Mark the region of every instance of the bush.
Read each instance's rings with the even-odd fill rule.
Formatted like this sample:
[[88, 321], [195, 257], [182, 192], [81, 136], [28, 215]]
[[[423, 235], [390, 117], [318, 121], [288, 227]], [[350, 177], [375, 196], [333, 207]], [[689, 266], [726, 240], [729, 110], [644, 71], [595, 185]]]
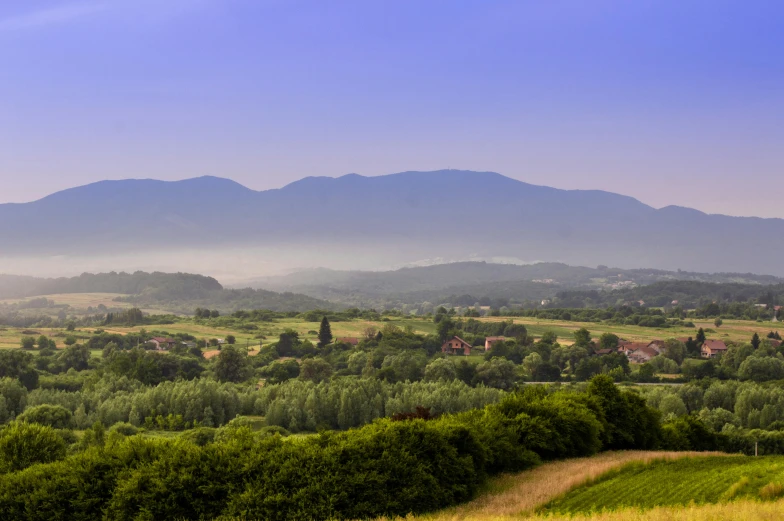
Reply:
[[62, 437], [51, 427], [38, 424], [18, 422], [13, 422], [0, 431], [0, 471], [5, 472], [19, 471], [37, 463], [48, 463], [64, 458], [66, 453], [66, 444]]
[[28, 423], [35, 423], [48, 426], [57, 429], [65, 429], [72, 426], [72, 414], [70, 410], [58, 405], [53, 405], [43, 404], [28, 408], [21, 414], [17, 418], [18, 421]]

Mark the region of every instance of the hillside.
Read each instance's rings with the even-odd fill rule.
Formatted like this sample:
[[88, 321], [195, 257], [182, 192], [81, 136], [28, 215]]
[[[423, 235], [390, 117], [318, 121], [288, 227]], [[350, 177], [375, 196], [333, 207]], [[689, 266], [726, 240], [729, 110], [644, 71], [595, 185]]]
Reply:
[[[112, 253], [132, 253], [151, 265], [187, 248], [200, 253], [181, 258], [191, 271], [200, 271], [199, 260], [222, 248], [263, 249], [266, 269], [318, 266], [368, 269], [430, 259], [460, 260], [497, 257], [587, 265], [648, 266], [656, 269], [784, 274], [778, 259], [784, 247], [769, 239], [784, 232], [783, 220], [721, 216], [670, 206], [658, 210], [629, 197], [601, 191], [563, 190], [528, 184], [491, 172], [446, 170], [432, 172], [406, 172], [371, 178], [353, 174], [336, 178], [308, 177], [279, 189], [256, 192], [228, 180], [208, 177], [172, 182], [145, 180], [107, 181], [60, 192], [32, 203], [0, 205], [0, 240], [7, 260], [26, 256], [79, 255], [95, 258]], [[221, 258], [220, 267], [248, 270], [247, 260], [229, 257]]]
[[597, 268], [576, 267], [558, 263], [539, 263], [528, 265], [497, 264], [481, 262], [464, 262], [379, 272], [355, 271], [340, 271], [321, 269], [298, 272], [286, 276], [257, 279], [247, 284], [279, 291], [293, 291], [336, 302], [363, 307], [394, 307], [419, 305], [426, 302], [433, 304], [446, 303], [459, 306], [471, 306], [478, 302], [483, 305], [537, 304], [544, 299], [560, 301], [563, 306], [573, 307], [614, 305], [619, 301], [633, 301], [644, 300], [651, 305], [662, 306], [676, 300], [686, 303], [696, 303], [703, 299], [753, 299], [777, 289], [784, 280], [772, 276], [732, 273], [715, 273], [677, 272], [648, 269], [628, 270], [601, 266]]
[[[130, 303], [139, 306], [190, 314], [197, 307], [206, 307], [224, 312], [231, 312], [241, 309], [266, 309], [280, 311], [304, 311], [314, 309], [337, 309], [332, 303], [300, 294], [249, 289], [226, 289], [214, 278], [199, 275], [180, 273], [156, 273], [137, 272], [132, 274], [111, 272], [102, 274], [83, 274], [77, 277], [52, 279], [6, 275], [0, 275], [0, 299], [11, 299], [58, 294], [104, 293], [126, 295], [116, 298], [118, 302]], [[34, 312], [36, 308], [28, 306], [12, 305], [5, 311], [16, 311], [22, 309]]]

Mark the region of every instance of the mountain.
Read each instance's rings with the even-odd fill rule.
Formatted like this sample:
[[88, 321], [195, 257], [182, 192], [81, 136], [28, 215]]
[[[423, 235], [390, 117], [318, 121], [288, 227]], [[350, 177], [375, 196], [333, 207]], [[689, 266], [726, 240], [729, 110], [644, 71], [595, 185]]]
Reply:
[[[228, 270], [261, 273], [269, 268], [317, 266], [367, 268], [389, 267], [428, 258], [460, 260], [475, 258], [507, 257], [530, 261], [553, 261], [584, 265], [606, 265], [701, 271], [750, 272], [784, 275], [784, 266], [777, 260], [784, 252], [784, 245], [773, 239], [784, 232], [784, 220], [709, 215], [681, 207], [652, 208], [632, 198], [603, 191], [563, 190], [528, 184], [495, 173], [447, 170], [431, 172], [406, 172], [370, 178], [352, 174], [337, 178], [308, 177], [282, 188], [257, 192], [228, 180], [208, 177], [172, 182], [145, 180], [108, 181], [63, 191], [32, 203], [0, 205], [0, 257], [100, 256], [133, 254], [148, 259], [171, 259], [174, 252], [188, 249], [215, 255], [222, 249], [261, 249], [250, 257], [221, 256], [212, 262]], [[214, 273], [214, 269], [188, 266], [191, 271]], [[191, 255], [180, 262], [198, 262], [201, 255]]]

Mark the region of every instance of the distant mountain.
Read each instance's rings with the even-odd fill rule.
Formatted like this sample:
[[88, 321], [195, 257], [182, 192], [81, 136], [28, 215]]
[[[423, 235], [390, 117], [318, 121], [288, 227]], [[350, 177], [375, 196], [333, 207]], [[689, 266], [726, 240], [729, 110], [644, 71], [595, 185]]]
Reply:
[[0, 299], [9, 299], [59, 294], [90, 293], [117, 293], [125, 295], [122, 300], [143, 307], [150, 307], [190, 314], [196, 307], [205, 307], [226, 312], [231, 312], [242, 309], [266, 309], [278, 311], [306, 311], [314, 309], [336, 309], [342, 307], [320, 299], [289, 292], [277, 292], [260, 289], [226, 289], [214, 278], [199, 275], [180, 273], [113, 273], [86, 274], [76, 277], [51, 279], [5, 275], [0, 275]]
[[408, 305], [449, 303], [460, 306], [482, 304], [535, 303], [544, 299], [552, 299], [569, 292], [570, 306], [581, 307], [584, 301], [593, 299], [596, 305], [614, 305], [617, 300], [641, 300], [660, 306], [681, 298], [690, 302], [728, 292], [732, 295], [742, 296], [744, 300], [761, 295], [776, 285], [784, 285], [784, 279], [773, 276], [735, 273], [720, 273], [714, 274], [646, 269], [625, 269], [602, 266], [595, 268], [572, 266], [559, 263], [539, 263], [528, 265], [514, 265], [479, 262], [462, 262], [378, 272], [318, 269], [296, 272], [285, 276], [269, 277], [248, 281], [248, 285], [281, 291], [291, 291], [352, 306], [367, 307], [397, 307]]
[[367, 265], [388, 266], [429, 258], [458, 259], [504, 257], [585, 265], [601, 264], [631, 267], [784, 274], [784, 266], [778, 260], [784, 253], [784, 243], [774, 240], [784, 232], [784, 220], [730, 217], [672, 206], [657, 210], [629, 197], [601, 191], [561, 190], [519, 182], [496, 173], [446, 170], [431, 172], [407, 172], [372, 178], [353, 174], [338, 178], [308, 177], [280, 189], [255, 192], [229, 180], [207, 177], [177, 182], [142, 180], [108, 181], [63, 191], [32, 203], [0, 205], [0, 256], [137, 254], [169, 252], [185, 248], [213, 251], [227, 247], [269, 247], [265, 261], [272, 262], [287, 251], [297, 251], [279, 262], [284, 265], [296, 260], [298, 265]]

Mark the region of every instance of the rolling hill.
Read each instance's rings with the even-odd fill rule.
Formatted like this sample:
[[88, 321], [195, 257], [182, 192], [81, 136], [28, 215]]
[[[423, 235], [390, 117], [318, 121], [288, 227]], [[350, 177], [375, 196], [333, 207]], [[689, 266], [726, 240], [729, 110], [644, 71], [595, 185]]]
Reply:
[[[227, 248], [266, 247], [265, 261], [286, 265], [368, 268], [391, 266], [427, 259], [461, 260], [504, 256], [529, 261], [557, 261], [571, 264], [676, 269], [784, 274], [784, 268], [778, 260], [784, 248], [775, 238], [784, 232], [784, 220], [731, 217], [677, 207], [653, 208], [629, 197], [601, 191], [562, 190], [528, 184], [492, 172], [448, 171], [410, 172], [373, 177], [352, 174], [336, 178], [308, 177], [279, 189], [257, 192], [225, 179], [206, 177], [176, 182], [145, 180], [107, 181], [63, 191], [32, 203], [0, 205], [0, 240], [3, 257], [112, 254], [169, 255], [186, 248], [207, 252]], [[199, 255], [192, 255], [181, 262], [195, 262]], [[221, 264], [232, 270], [230, 257]]]

